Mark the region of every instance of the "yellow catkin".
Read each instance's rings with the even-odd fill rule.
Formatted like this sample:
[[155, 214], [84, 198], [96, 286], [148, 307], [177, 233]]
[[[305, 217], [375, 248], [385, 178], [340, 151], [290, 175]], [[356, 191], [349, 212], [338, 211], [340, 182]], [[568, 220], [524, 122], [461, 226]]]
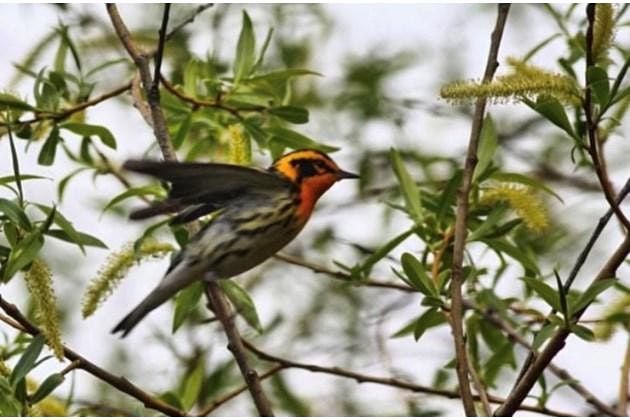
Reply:
[[595, 19], [593, 31], [592, 53], [595, 60], [596, 61], [606, 60], [608, 50], [612, 44], [614, 36], [614, 8], [612, 4], [597, 4], [595, 10]]
[[464, 103], [476, 98], [491, 98], [497, 100], [518, 100], [522, 98], [534, 100], [541, 95], [553, 96], [562, 103], [571, 104], [579, 103], [580, 93], [575, 81], [570, 77], [548, 71], [525, 63], [515, 58], [509, 58], [508, 63], [512, 68], [512, 73], [504, 76], [500, 76], [488, 83], [481, 83], [474, 81], [456, 81], [443, 86], [440, 92], [442, 98], [454, 103]]
[[106, 299], [120, 283], [121, 280], [125, 277], [132, 266], [149, 257], [161, 257], [173, 251], [173, 247], [171, 244], [158, 242], [153, 240], [145, 240], [136, 253], [132, 243], [127, 244], [119, 251], [110, 255], [104, 265], [100, 268], [96, 277], [90, 283], [83, 299], [82, 310], [83, 317], [86, 318], [93, 314], [96, 310]]
[[249, 165], [251, 162], [251, 143], [247, 135], [243, 131], [241, 125], [237, 124], [232, 124], [227, 128], [227, 133], [229, 144], [229, 161], [232, 163], [242, 165]]
[[[627, 314], [630, 313], [630, 294], [624, 294], [606, 306], [605, 310], [601, 317], [605, 319], [615, 314], [623, 313]], [[613, 335], [619, 323], [609, 322], [601, 322], [596, 325], [593, 331], [596, 338], [603, 341], [608, 341]]]
[[484, 190], [481, 199], [481, 204], [490, 205], [500, 202], [506, 203], [520, 217], [527, 228], [531, 231], [539, 234], [549, 227], [549, 222], [544, 205], [538, 196], [532, 192], [529, 188], [520, 185], [507, 183], [501, 183]]
[[63, 346], [61, 340], [61, 335], [59, 325], [59, 319], [56, 304], [56, 299], [52, 283], [52, 274], [46, 263], [41, 258], [36, 258], [32, 263], [30, 268], [25, 275], [26, 284], [30, 294], [35, 304], [36, 314], [36, 318], [48, 345], [58, 359], [63, 360]]

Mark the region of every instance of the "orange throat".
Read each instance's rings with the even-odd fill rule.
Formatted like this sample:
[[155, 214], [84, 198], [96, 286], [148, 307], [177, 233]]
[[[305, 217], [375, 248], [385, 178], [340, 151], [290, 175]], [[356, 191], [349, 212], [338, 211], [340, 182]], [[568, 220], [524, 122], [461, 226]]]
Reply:
[[321, 176], [303, 180], [300, 187], [300, 203], [297, 209], [297, 216], [301, 223], [306, 223], [310, 216], [318, 199], [335, 183], [336, 179], [334, 176]]

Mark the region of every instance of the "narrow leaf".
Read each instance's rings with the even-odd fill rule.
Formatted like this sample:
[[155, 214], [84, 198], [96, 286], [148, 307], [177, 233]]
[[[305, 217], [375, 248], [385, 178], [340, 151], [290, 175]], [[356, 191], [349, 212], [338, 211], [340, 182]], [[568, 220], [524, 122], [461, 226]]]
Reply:
[[11, 201], [0, 197], [0, 213], [3, 214], [10, 220], [18, 226], [27, 231], [30, 231], [32, 228], [31, 222], [25, 213], [18, 205]]
[[43, 348], [45, 340], [43, 334], [39, 334], [34, 337], [29, 345], [24, 352], [11, 373], [10, 378], [10, 383], [14, 385], [25, 377], [33, 368]]
[[251, 19], [245, 10], [243, 10], [242, 28], [239, 37], [236, 50], [236, 56], [234, 66], [234, 81], [236, 85], [245, 77], [249, 76], [254, 67], [256, 58], [255, 55], [255, 36], [253, 30]]
[[327, 153], [333, 152], [339, 150], [339, 148], [332, 146], [320, 143], [304, 135], [283, 127], [271, 127], [266, 130], [273, 135], [271, 142], [275, 142], [292, 149], [298, 149], [309, 148], [318, 150]]
[[203, 282], [196, 282], [186, 288], [178, 294], [175, 300], [175, 309], [172, 324], [172, 333], [175, 333], [183, 323], [188, 316], [194, 311], [203, 293]]
[[399, 154], [395, 149], [390, 149], [390, 159], [391, 159], [394, 171], [397, 177], [406, 203], [407, 211], [414, 221], [418, 223], [423, 219], [423, 214], [420, 199], [420, 191], [407, 170]]
[[577, 300], [571, 307], [570, 312], [572, 316], [586, 307], [594, 301], [598, 296], [609, 288], [617, 283], [617, 278], [611, 278], [609, 279], [599, 280], [594, 282], [587, 290], [583, 292]]
[[46, 378], [31, 397], [29, 399], [31, 404], [35, 404], [39, 402], [45, 398], [53, 392], [57, 387], [63, 383], [65, 379], [64, 376], [59, 373], [54, 373]]
[[489, 113], [484, 120], [480, 136], [480, 140], [478, 152], [478, 162], [473, 175], [473, 181], [477, 180], [490, 166], [493, 160], [498, 144], [498, 139], [493, 119]]
[[289, 106], [282, 106], [278, 107], [274, 107], [269, 109], [269, 113], [289, 122], [296, 124], [303, 124], [309, 122], [309, 113], [307, 109], [301, 107]]
[[97, 125], [93, 125], [82, 123], [67, 122], [61, 125], [60, 124], [60, 128], [68, 130], [76, 134], [83, 136], [96, 136], [100, 138], [101, 142], [112, 149], [116, 149], [116, 141], [114, 137], [111, 133], [106, 127]]
[[412, 286], [426, 296], [438, 296], [437, 289], [436, 291], [432, 281], [426, 273], [425, 267], [421, 264], [419, 260], [409, 253], [404, 253], [401, 258], [401, 263], [404, 271]]
[[235, 307], [238, 313], [244, 318], [247, 323], [259, 333], [263, 333], [263, 328], [261, 324], [253, 301], [246, 291], [236, 283], [230, 280], [221, 280], [220, 285], [225, 294]]

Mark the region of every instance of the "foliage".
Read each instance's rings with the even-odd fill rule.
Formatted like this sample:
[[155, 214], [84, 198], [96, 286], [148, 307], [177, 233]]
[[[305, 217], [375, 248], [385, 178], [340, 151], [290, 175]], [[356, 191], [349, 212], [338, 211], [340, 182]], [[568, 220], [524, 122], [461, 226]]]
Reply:
[[[421, 367], [435, 374], [430, 394], [441, 394], [457, 388], [453, 347], [436, 345], [453, 323], [451, 287], [459, 189], [466, 174], [472, 179], [466, 225], [464, 277], [466, 351], [483, 390], [505, 396], [524, 362], [518, 338], [541, 352], [554, 334], [565, 332], [588, 341], [608, 341], [615, 332], [628, 333], [628, 287], [623, 276], [615, 274], [575, 286], [574, 263], [586, 231], [598, 226], [599, 214], [580, 219], [561, 199], [569, 186], [588, 201], [615, 199], [609, 177], [619, 164], [603, 152], [610, 143], [627, 153], [619, 138], [630, 102], [627, 74], [630, 58], [618, 39], [626, 30], [626, 6], [597, 5], [592, 23], [585, 19], [581, 7], [521, 6], [526, 19], [540, 19], [541, 11], [555, 23], [551, 34], [517, 52], [519, 58], [500, 59], [510, 70], [489, 82], [470, 81], [476, 74], [464, 67], [466, 81], [443, 82], [438, 91], [449, 107], [405, 96], [392, 87], [398, 76], [419, 66], [418, 51], [373, 49], [366, 54], [347, 57], [335, 82], [316, 63], [334, 24], [323, 7], [314, 5], [212, 6], [205, 10], [174, 4], [179, 19], [172, 17], [165, 55], [159, 101], [174, 151], [183, 161], [216, 161], [260, 166], [292, 149], [313, 148], [329, 153], [343, 150], [362, 175], [356, 192], [319, 207], [340, 219], [351, 206], [362, 206], [347, 219], [365, 230], [350, 237], [342, 223], [322, 221], [292, 246], [290, 259], [274, 260], [236, 281], [226, 280], [220, 286], [236, 311], [245, 338], [296, 363], [250, 358], [259, 375], [271, 368], [265, 389], [273, 407], [284, 415], [435, 415], [438, 399], [408, 397], [413, 387], [371, 380], [394, 389], [397, 409], [385, 413], [375, 399], [342, 380], [331, 380], [326, 402], [296, 370], [321, 372], [321, 365], [301, 365], [314, 355], [340, 366], [323, 372], [367, 382], [362, 368], [378, 363], [379, 372], [400, 381], [416, 377], [418, 364], [392, 360], [389, 348], [440, 351], [440, 366]], [[11, 165], [0, 172], [0, 278], [3, 283], [27, 283], [29, 314], [42, 334], [11, 331], [0, 348], [0, 414], [13, 416], [29, 414], [153, 415], [141, 402], [124, 396], [107, 381], [87, 399], [77, 396], [66, 380], [69, 372], [86, 368], [64, 360], [63, 340], [72, 335], [67, 319], [81, 312], [86, 319], [111, 296], [118, 298], [120, 281], [134, 276], [130, 268], [185, 246], [190, 232], [165, 220], [146, 226], [141, 234], [126, 228], [128, 203], [158, 200], [167, 195], [167, 185], [133, 179], [119, 167], [135, 138], [122, 138], [119, 124], [92, 112], [93, 107], [111, 104], [151, 121], [147, 95], [143, 94], [133, 61], [124, 54], [118, 38], [93, 9], [56, 6], [60, 22], [26, 52], [11, 82], [0, 91], [0, 142]], [[201, 282], [177, 294], [169, 328], [161, 326], [142, 342], [168, 354], [166, 379], [127, 341], [114, 345], [105, 334], [113, 324], [93, 333], [111, 349], [111, 371], [134, 369], [134, 381], [159, 403], [186, 413], [212, 412], [221, 399], [243, 384], [236, 362], [215, 345], [224, 338], [207, 309]], [[460, 147], [449, 146], [465, 135], [427, 124], [419, 134], [408, 135], [420, 112], [434, 120], [443, 115], [469, 124], [470, 112], [461, 106], [488, 98], [496, 107], [483, 118], [474, 172], [464, 173]], [[82, 309], [60, 291], [76, 267], [95, 260], [93, 252], [113, 246], [95, 235], [98, 217], [115, 221], [122, 249], [107, 256], [100, 269], [89, 266], [93, 281], [81, 283]], [[132, 32], [133, 40], [153, 58], [163, 5], [153, 5]], [[85, 204], [69, 184], [88, 175], [117, 184], [117, 193], [96, 193], [99, 201]], [[547, 385], [547, 370], [532, 393], [544, 413], [553, 394], [562, 386], [576, 387], [571, 378]], [[594, 328], [580, 317], [590, 305], [599, 305], [602, 320]], [[95, 225], [86, 232], [76, 228], [86, 219], [66, 212], [77, 204]], [[159, 153], [148, 133], [137, 149], [154, 158]], [[362, 142], [376, 125], [386, 126], [380, 144]], [[207, 51], [202, 57], [192, 54], [196, 31], [201, 31]], [[52, 367], [48, 350], [65, 364], [41, 380], [43, 367]], [[29, 185], [55, 187], [56, 199], [35, 193]], [[255, 413], [248, 402], [225, 413]], [[203, 24], [174, 24], [189, 14]], [[542, 55], [553, 45], [560, 51], [553, 61]], [[134, 105], [113, 102], [128, 92]], [[311, 270], [296, 273], [287, 261]], [[2, 299], [16, 301], [3, 288]], [[429, 146], [448, 144], [441, 152]], [[27, 84], [28, 94], [14, 87]], [[534, 147], [521, 146], [534, 137]]]

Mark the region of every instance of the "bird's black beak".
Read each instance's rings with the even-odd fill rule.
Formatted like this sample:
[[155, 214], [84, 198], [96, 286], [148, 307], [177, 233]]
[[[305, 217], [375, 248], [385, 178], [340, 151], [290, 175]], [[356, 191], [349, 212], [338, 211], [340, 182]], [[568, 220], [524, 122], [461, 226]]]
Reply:
[[356, 179], [360, 178], [360, 176], [356, 174], [349, 172], [341, 170], [337, 173], [338, 179]]

